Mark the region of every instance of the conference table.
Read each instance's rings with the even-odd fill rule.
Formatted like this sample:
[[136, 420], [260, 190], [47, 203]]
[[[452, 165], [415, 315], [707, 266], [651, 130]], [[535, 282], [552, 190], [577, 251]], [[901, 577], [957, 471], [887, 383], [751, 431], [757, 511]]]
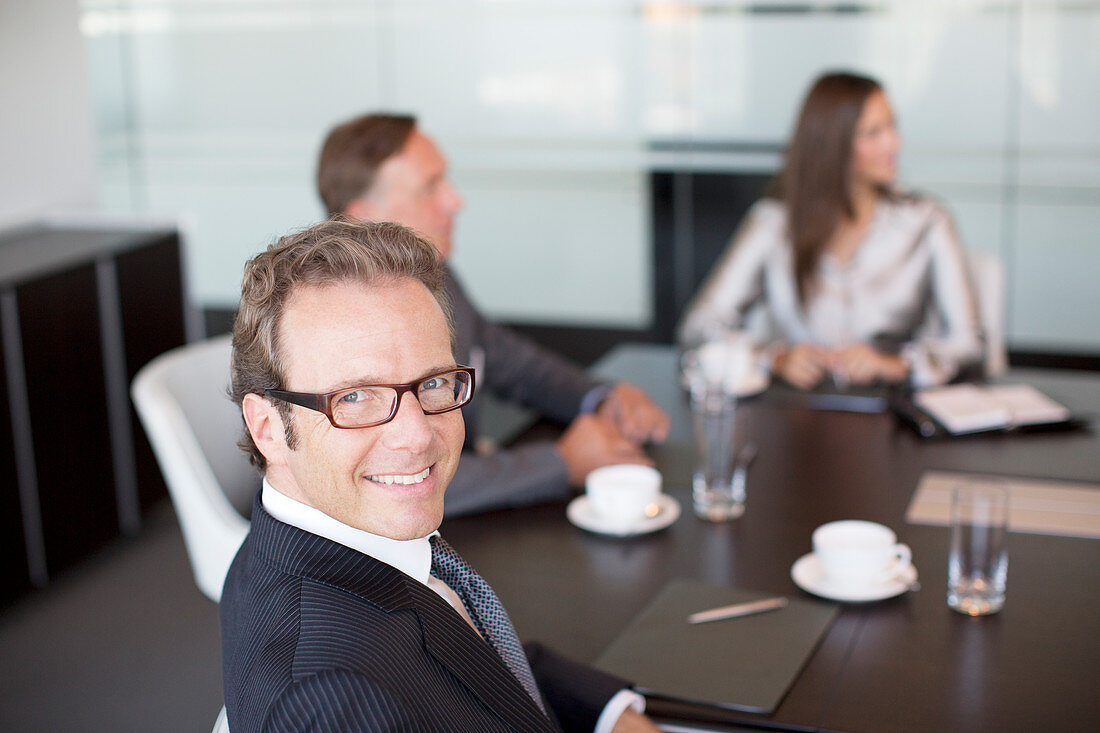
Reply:
[[[630, 344], [617, 347], [592, 368], [599, 376], [629, 381], [646, 389], [672, 417], [671, 436], [649, 451], [664, 476], [664, 489], [683, 506], [683, 514], [670, 528], [624, 539], [586, 532], [567, 521], [565, 503], [519, 508], [445, 520], [442, 532], [496, 589], [523, 639], [537, 639], [574, 658], [591, 663], [668, 582], [678, 578], [810, 600], [791, 580], [791, 565], [810, 550], [812, 529], [831, 520], [858, 518], [886, 524], [911, 546], [920, 588], [873, 604], [844, 604], [773, 715], [721, 711], [709, 717], [661, 700], [649, 706], [662, 723], [685, 726], [684, 717], [703, 730], [954, 731], [1095, 730], [1100, 716], [1100, 540], [1011, 532], [1006, 604], [1001, 613], [973, 619], [950, 610], [945, 602], [949, 529], [905, 522], [905, 510], [924, 470], [1057, 479], [1095, 485], [1100, 479], [1100, 439], [1093, 425], [1071, 432], [989, 435], [929, 440], [899, 424], [891, 414], [820, 410], [777, 387], [738, 403], [736, 443], [753, 440], [760, 451], [748, 474], [746, 512], [725, 524], [702, 521], [691, 513], [690, 478], [694, 458], [687, 398], [677, 383], [677, 358], [671, 346]], [[1004, 381], [1030, 383], [1082, 416], [1100, 415], [1100, 376], [1082, 372], [1013, 370]], [[730, 658], [729, 665], [752, 665], [755, 660]]]

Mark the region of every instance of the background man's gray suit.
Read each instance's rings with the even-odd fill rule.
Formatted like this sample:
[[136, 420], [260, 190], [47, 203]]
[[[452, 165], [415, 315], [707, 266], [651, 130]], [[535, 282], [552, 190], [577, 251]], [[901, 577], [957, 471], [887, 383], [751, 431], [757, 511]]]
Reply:
[[507, 328], [483, 318], [448, 268], [446, 272], [446, 290], [451, 299], [457, 340], [455, 354], [458, 363], [477, 368], [477, 387], [473, 401], [462, 409], [466, 427], [466, 447], [457, 471], [446, 493], [446, 512], [448, 516], [495, 508], [564, 500], [571, 495], [565, 464], [554, 443], [548, 441], [532, 442], [490, 455], [479, 455], [472, 450], [478, 433], [479, 396], [487, 390], [506, 399], [532, 408], [545, 417], [567, 424], [579, 414], [583, 397], [598, 384], [576, 365]]

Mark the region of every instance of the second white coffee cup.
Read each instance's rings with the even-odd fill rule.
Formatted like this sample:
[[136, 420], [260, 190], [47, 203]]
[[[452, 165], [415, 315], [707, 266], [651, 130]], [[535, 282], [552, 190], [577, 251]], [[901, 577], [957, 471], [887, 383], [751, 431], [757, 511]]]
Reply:
[[847, 586], [865, 586], [885, 583], [900, 574], [911, 563], [911, 549], [906, 545], [898, 542], [895, 533], [883, 525], [861, 520], [843, 520], [822, 525], [815, 530], [812, 536], [813, 550], [821, 565], [826, 580], [833, 584]]
[[612, 525], [628, 525], [643, 519], [658, 500], [661, 490], [661, 473], [649, 466], [629, 464], [620, 464], [602, 467], [591, 472], [586, 478], [586, 494], [593, 508], [603, 521]]

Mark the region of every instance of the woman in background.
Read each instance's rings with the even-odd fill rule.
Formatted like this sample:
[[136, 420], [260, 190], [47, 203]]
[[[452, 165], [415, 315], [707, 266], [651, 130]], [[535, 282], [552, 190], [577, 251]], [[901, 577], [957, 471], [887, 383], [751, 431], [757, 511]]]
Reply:
[[745, 327], [745, 317], [753, 306], [763, 305], [771, 325], [769, 353], [773, 372], [798, 388], [810, 389], [829, 377], [839, 384], [909, 383], [922, 386], [947, 382], [964, 368], [980, 364], [983, 352], [976, 304], [963, 251], [947, 211], [931, 199], [895, 191], [899, 138], [892, 109], [881, 86], [875, 80], [847, 73], [830, 73], [818, 78], [807, 95], [773, 197], [757, 201], [694, 299], [680, 325], [680, 339], [686, 342]]

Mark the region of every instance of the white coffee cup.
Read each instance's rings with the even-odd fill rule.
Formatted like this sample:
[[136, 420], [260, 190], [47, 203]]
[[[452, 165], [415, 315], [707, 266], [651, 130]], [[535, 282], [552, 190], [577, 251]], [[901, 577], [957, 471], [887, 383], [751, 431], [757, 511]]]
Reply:
[[589, 473], [585, 482], [587, 496], [594, 510], [605, 523], [617, 526], [629, 525], [642, 519], [652, 512], [659, 498], [662, 480], [660, 472], [649, 466], [630, 464], [619, 464], [601, 467]]
[[826, 581], [837, 585], [850, 586], [866, 586], [884, 583], [899, 575], [911, 563], [911, 550], [906, 544], [897, 543], [895, 533], [883, 525], [861, 520], [844, 520], [828, 523], [817, 528], [812, 535], [813, 550], [822, 568]]
[[754, 367], [754, 354], [753, 343], [748, 334], [733, 331], [720, 340], [709, 342], [699, 347], [697, 354], [698, 368], [706, 382], [712, 384], [722, 384], [727, 391], [737, 394], [742, 384]]

